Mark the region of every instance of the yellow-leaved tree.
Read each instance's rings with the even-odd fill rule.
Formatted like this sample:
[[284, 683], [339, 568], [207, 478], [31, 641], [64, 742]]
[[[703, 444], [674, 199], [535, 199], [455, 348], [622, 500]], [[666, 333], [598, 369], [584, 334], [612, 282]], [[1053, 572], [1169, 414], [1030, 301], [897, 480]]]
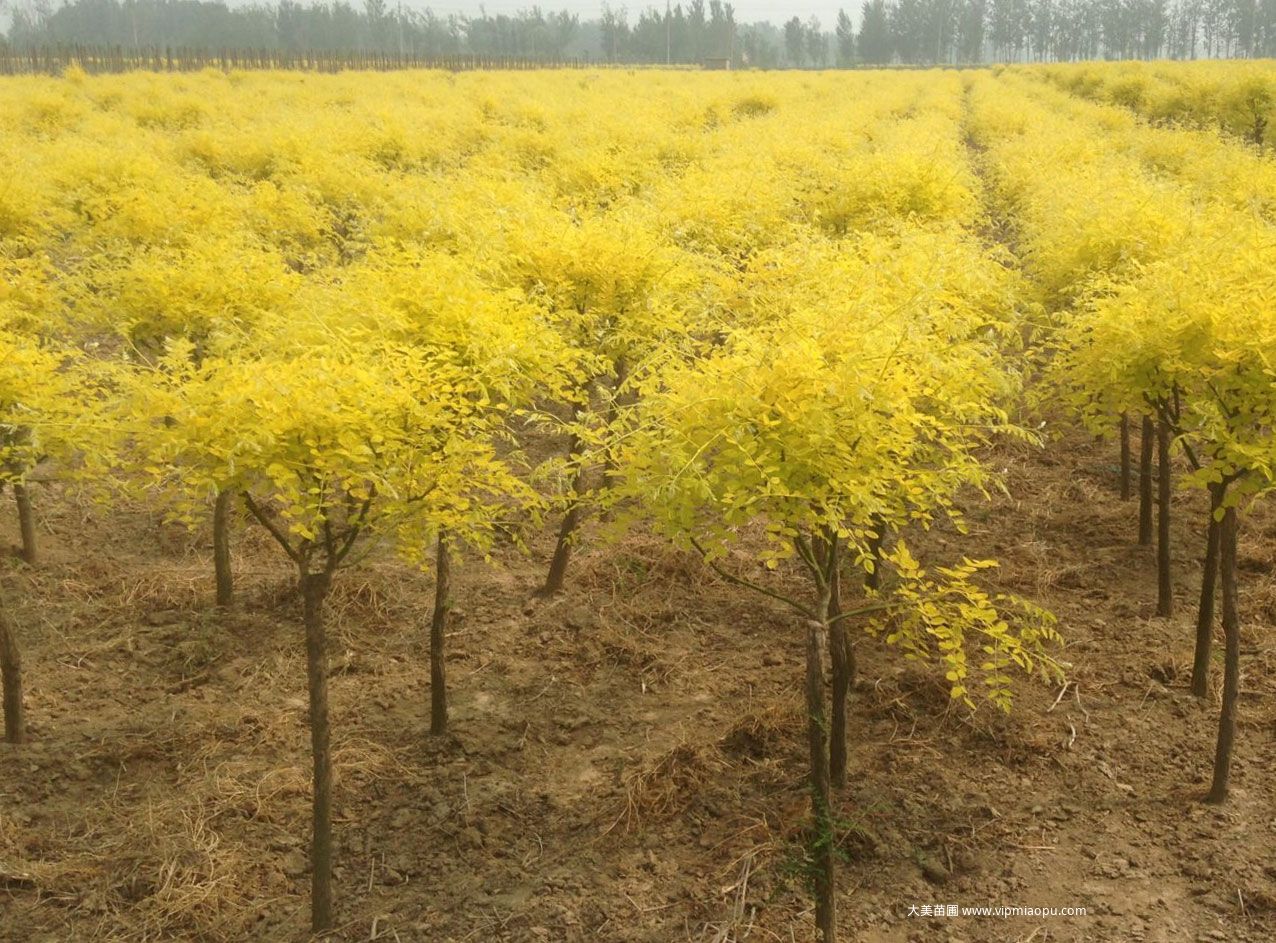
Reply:
[[[954, 698], [973, 707], [975, 689], [1001, 708], [1009, 707], [1011, 667], [1055, 675], [1058, 667], [1046, 650], [1057, 639], [1052, 617], [1026, 601], [995, 594], [977, 585], [978, 572], [991, 562], [966, 559], [949, 566], [922, 567], [902, 539], [884, 558], [898, 578], [851, 608], [840, 600], [845, 567], [875, 567], [873, 541], [883, 525], [896, 530], [940, 515], [957, 516], [952, 500], [962, 485], [981, 487], [989, 480], [976, 451], [997, 433], [1016, 434], [999, 404], [1016, 389], [1016, 378], [999, 354], [1008, 330], [975, 301], [980, 294], [970, 285], [966, 303], [949, 290], [913, 303], [877, 308], [868, 267], [857, 268], [855, 254], [815, 241], [794, 252], [787, 262], [804, 274], [799, 291], [761, 290], [754, 294], [759, 304], [769, 304], [771, 317], [730, 334], [721, 348], [698, 361], [674, 364], [654, 375], [643, 386], [641, 418], [619, 447], [617, 500], [633, 499], [635, 513], [681, 546], [694, 550], [723, 578], [780, 601], [799, 617], [806, 636], [806, 679], [813, 821], [811, 875], [816, 898], [816, 921], [824, 941], [835, 940], [834, 873], [837, 822], [830, 794], [833, 779], [844, 776], [844, 724], [850, 648], [844, 626], [859, 619], [871, 631], [884, 633], [907, 657], [939, 661]], [[794, 562], [807, 578], [804, 596], [769, 585], [765, 575], [741, 575], [729, 561], [741, 556], [764, 571]], [[830, 724], [824, 688], [824, 658], [830, 653], [834, 669], [834, 715]], [[829, 734], [840, 745], [841, 776], [831, 769]], [[763, 276], [771, 280], [779, 260], [772, 258]], [[908, 244], [895, 244], [901, 257], [912, 257]]]
[[[230, 491], [241, 495], [248, 512], [271, 536], [295, 568], [303, 608], [314, 776], [312, 851], [312, 924], [316, 931], [332, 927], [332, 768], [328, 711], [325, 603], [336, 573], [353, 559], [357, 549], [378, 540], [391, 543], [412, 563], [426, 567], [434, 547], [442, 557], [452, 545], [489, 546], [499, 522], [536, 497], [496, 453], [493, 419], [486, 397], [448, 349], [423, 347], [340, 345], [254, 358], [193, 358], [190, 343], [179, 343], [153, 368], [142, 368], [122, 382], [136, 464], [147, 471], [151, 487], [166, 493], [177, 516], [193, 520], [212, 494]], [[446, 615], [446, 578], [441, 578], [435, 605]]]
[[1212, 220], [1217, 230], [1142, 268], [1135, 279], [1109, 286], [1071, 319], [1060, 336], [1059, 378], [1083, 417], [1096, 429], [1110, 418], [1114, 405], [1142, 401], [1177, 442], [1191, 469], [1185, 483], [1209, 492], [1204, 565], [1197, 618], [1192, 688], [1198, 697], [1207, 696], [1217, 592], [1221, 588], [1221, 621], [1225, 639], [1223, 691], [1212, 783], [1205, 800], [1221, 804], [1227, 796], [1239, 698], [1241, 617], [1239, 610], [1237, 552], [1240, 511], [1276, 487], [1276, 330], [1268, 318], [1256, 317], [1276, 289], [1276, 241], [1266, 225], [1243, 229], [1226, 216]]
[[576, 382], [559, 403], [571, 411], [565, 426], [569, 436], [567, 452], [569, 486], [562, 500], [563, 518], [542, 594], [550, 595], [562, 590], [572, 548], [585, 508], [591, 459], [603, 446], [620, 417], [623, 397], [641, 387], [641, 378], [656, 365], [689, 346], [700, 273], [693, 259], [656, 233], [649, 215], [630, 205], [581, 219], [556, 211], [547, 211], [512, 236], [508, 259], [502, 265], [504, 276], [548, 310], [550, 322], [568, 347], [578, 352]]
[[[320, 348], [334, 344], [400, 344], [416, 349], [447, 351], [448, 360], [467, 382], [456, 394], [468, 399], [475, 416], [483, 417], [483, 435], [515, 441], [518, 430], [537, 423], [541, 403], [569, 401], [595, 360], [557, 331], [544, 304], [528, 300], [518, 288], [492, 286], [476, 269], [473, 258], [436, 251], [408, 251], [400, 247], [388, 246], [324, 279], [316, 279], [295, 298], [295, 307], [307, 311], [305, 319], [295, 318], [294, 306], [270, 313], [260, 321], [250, 346], [263, 350], [275, 349], [285, 337], [288, 344]], [[447, 587], [451, 570], [447, 531], [438, 531], [435, 557], [436, 600], [430, 640], [431, 733], [443, 735], [448, 722], [445, 682], [444, 631], [447, 619]]]
[[[29, 493], [30, 478], [37, 465], [49, 459], [50, 474], [66, 477], [81, 456], [100, 457], [107, 439], [95, 418], [97, 401], [91, 377], [82, 367], [83, 359], [77, 351], [43, 343], [22, 331], [6, 329], [0, 319], [0, 491], [9, 485], [16, 499], [21, 538], [21, 556], [29, 566], [36, 564], [38, 552], [35, 520]], [[15, 744], [25, 737], [20, 650], [15, 627], [9, 622], [4, 601], [0, 596], [0, 674], [2, 681], [6, 740]]]

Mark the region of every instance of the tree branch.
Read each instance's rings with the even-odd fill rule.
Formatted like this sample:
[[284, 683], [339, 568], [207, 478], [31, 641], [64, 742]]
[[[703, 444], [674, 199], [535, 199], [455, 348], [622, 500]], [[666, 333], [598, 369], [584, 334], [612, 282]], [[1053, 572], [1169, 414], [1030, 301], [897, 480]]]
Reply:
[[370, 490], [369, 496], [363, 501], [353, 523], [348, 523], [344, 542], [335, 555], [333, 569], [347, 558], [366, 522], [375, 494], [375, 490]]
[[243, 495], [246, 507], [255, 519], [266, 529], [285, 551], [291, 560], [300, 567], [304, 567], [305, 562], [300, 552], [294, 548], [290, 542], [286, 533], [267, 517], [263, 510], [258, 506], [249, 493], [245, 491]]
[[807, 618], [816, 621], [824, 620], [815, 614], [808, 608], [789, 598], [750, 581], [734, 575], [726, 571], [713, 561], [709, 560], [707, 552], [693, 536], [691, 542], [696, 551], [701, 555], [704, 562], [718, 575], [729, 582], [752, 590], [788, 605]]
[[881, 602], [866, 606], [853, 610], [843, 612], [828, 620], [828, 624], [831, 625], [848, 618], [875, 613], [875, 612], [888, 611], [899, 606], [899, 602]]
[[1188, 442], [1182, 429], [1179, 420], [1181, 409], [1177, 402], [1172, 410], [1167, 402], [1162, 398], [1158, 398], [1151, 403], [1158, 417], [1170, 430], [1183, 451], [1194, 471], [1199, 471], [1202, 467], [1195, 451]]
[[810, 571], [817, 585], [818, 590], [822, 592], [828, 584], [824, 569], [817, 558], [816, 553], [809, 540], [799, 535], [793, 538], [793, 544], [799, 555]]

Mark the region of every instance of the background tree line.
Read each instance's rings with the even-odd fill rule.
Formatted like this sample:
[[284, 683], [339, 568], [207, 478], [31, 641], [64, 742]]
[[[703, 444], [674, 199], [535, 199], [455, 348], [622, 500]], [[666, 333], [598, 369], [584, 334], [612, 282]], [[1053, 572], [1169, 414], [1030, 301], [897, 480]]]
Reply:
[[230, 7], [219, 0], [71, 0], [55, 8], [46, 0], [25, 0], [12, 11], [10, 29], [0, 41], [19, 48], [60, 44], [106, 44], [126, 47], [181, 46], [214, 49], [258, 49], [397, 52], [428, 56], [464, 54], [553, 59], [576, 57], [618, 62], [695, 63], [708, 58], [730, 58], [737, 66], [822, 68], [882, 64], [978, 63], [995, 61], [1276, 56], [1276, 0], [865, 0], [855, 19], [843, 9], [831, 26], [795, 16], [778, 27], [769, 23], [739, 24], [730, 2], [699, 0], [644, 9], [634, 19], [622, 8], [604, 7], [596, 20], [534, 7], [512, 15], [442, 15], [375, 0], [355, 6], [345, 0], [305, 4], [292, 0]]

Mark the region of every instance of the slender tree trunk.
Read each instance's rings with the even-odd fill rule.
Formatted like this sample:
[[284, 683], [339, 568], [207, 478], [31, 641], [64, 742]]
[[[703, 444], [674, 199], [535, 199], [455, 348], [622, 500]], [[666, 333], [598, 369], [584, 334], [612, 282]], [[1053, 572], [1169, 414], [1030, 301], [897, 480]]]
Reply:
[[847, 744], [848, 702], [850, 689], [853, 682], [853, 664], [851, 660], [849, 636], [844, 621], [838, 621], [829, 628], [829, 641], [832, 669], [832, 713], [830, 737], [830, 764], [833, 787], [843, 789], [847, 782], [848, 751]]
[[[582, 502], [585, 490], [586, 466], [582, 459], [572, 479], [569, 503], [561, 523], [555, 549], [545, 583], [539, 594], [543, 596], [550, 596], [562, 591], [572, 550], [573, 538], [583, 517]], [[595, 381], [591, 380], [583, 387], [584, 403], [575, 404], [572, 411], [573, 421], [579, 421], [582, 414], [593, 402]], [[573, 434], [569, 440], [568, 457], [574, 456], [582, 452], [584, 444], [579, 435]]]
[[438, 537], [436, 560], [436, 590], [430, 636], [431, 702], [431, 734], [437, 736], [446, 733], [448, 721], [448, 706], [445, 671], [445, 636], [451, 604], [450, 595], [451, 563], [446, 533], [441, 530]]
[[1123, 413], [1120, 420], [1120, 492], [1122, 500], [1128, 500], [1131, 496], [1131, 455], [1130, 426], [1128, 414]]
[[1171, 488], [1170, 444], [1170, 431], [1167, 423], [1160, 421], [1157, 428], [1158, 452], [1158, 504], [1157, 551], [1158, 593], [1157, 616], [1170, 617], [1173, 609], [1170, 532]]
[[333, 923], [332, 882], [332, 771], [327, 676], [327, 651], [323, 607], [330, 585], [330, 575], [326, 573], [312, 574], [303, 572], [301, 582], [304, 607], [313, 767], [313, 814], [311, 859], [312, 873], [312, 931], [319, 932], [330, 929]]
[[11, 744], [19, 744], [25, 741], [25, 728], [23, 706], [21, 659], [16, 637], [0, 600], [0, 686], [2, 690], [5, 736], [5, 741]]
[[853, 648], [844, 622], [836, 617], [841, 615], [840, 542], [834, 535], [814, 541], [816, 562], [823, 571], [827, 586], [827, 604], [825, 617], [828, 625], [828, 644], [831, 662], [832, 694], [831, 726], [829, 732], [829, 755], [831, 778], [834, 788], [840, 789], [845, 785], [847, 777], [847, 705], [849, 692], [854, 680], [855, 664]]
[[1210, 485], [1210, 513], [1207, 531], [1207, 547], [1203, 568], [1201, 589], [1197, 620], [1191, 687], [1193, 695], [1204, 698], [1208, 692], [1208, 672], [1211, 653], [1216, 590], [1221, 525], [1214, 514], [1220, 506], [1225, 492], [1222, 485]]
[[[806, 680], [806, 689], [811, 776], [810, 780], [814, 835], [812, 881], [816, 905], [816, 921], [822, 943], [836, 943], [835, 878], [835, 828], [832, 815], [830, 773], [826, 738], [827, 724], [824, 689], [824, 650], [826, 646], [826, 626], [819, 621], [809, 621], [808, 626]], [[822, 601], [821, 609], [826, 609], [826, 601]]]
[[1222, 595], [1222, 620], [1225, 638], [1224, 683], [1212, 787], [1205, 801], [1212, 803], [1222, 803], [1227, 798], [1231, 759], [1235, 735], [1239, 684], [1240, 623], [1239, 615], [1237, 583], [1237, 517], [1235, 508], [1227, 508], [1221, 523], [1219, 537], [1221, 589]]
[[232, 504], [236, 494], [231, 490], [220, 490], [217, 495], [214, 507], [213, 526], [213, 553], [215, 577], [215, 596], [217, 605], [223, 607], [231, 606], [233, 600], [233, 577], [231, 565], [230, 534], [230, 526], [232, 514]]
[[36, 565], [38, 558], [38, 553], [34, 515], [30, 495], [24, 483], [14, 481], [13, 488], [19, 523], [22, 548], [21, 555], [23, 560], [30, 565]]
[[1138, 543], [1143, 546], [1151, 545], [1153, 528], [1153, 494], [1152, 484], [1153, 442], [1155, 434], [1153, 420], [1148, 416], [1143, 416], [1141, 434], [1140, 473], [1139, 477], [1140, 497]]
[[[572, 481], [570, 503], [562, 519], [555, 549], [542, 593], [547, 596], [560, 592], [563, 588], [573, 543], [573, 538], [583, 516], [582, 503], [586, 470], [583, 462], [578, 466]], [[582, 444], [578, 436], [572, 436], [569, 454], [575, 455], [581, 451]]]
[[828, 632], [831, 663], [832, 701], [829, 756], [832, 786], [837, 789], [843, 788], [847, 781], [847, 709], [849, 692], [853, 681], [854, 664], [852, 658], [849, 634], [844, 620], [831, 621], [841, 614], [840, 575], [836, 547], [829, 568], [830, 590], [827, 617], [830, 621]]

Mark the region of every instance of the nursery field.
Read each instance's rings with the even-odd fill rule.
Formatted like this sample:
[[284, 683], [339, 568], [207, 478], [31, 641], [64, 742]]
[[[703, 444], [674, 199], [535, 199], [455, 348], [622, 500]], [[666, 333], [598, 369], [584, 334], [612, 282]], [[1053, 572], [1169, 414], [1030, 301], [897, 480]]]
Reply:
[[960, 72], [219, 73], [0, 80], [0, 655], [6, 741], [0, 747], [0, 940], [691, 941], [1268, 941], [1276, 924], [1276, 520], [1266, 496], [1276, 482], [1276, 174], [1266, 128], [1276, 103], [1276, 65], [1214, 63], [1041, 65]]

